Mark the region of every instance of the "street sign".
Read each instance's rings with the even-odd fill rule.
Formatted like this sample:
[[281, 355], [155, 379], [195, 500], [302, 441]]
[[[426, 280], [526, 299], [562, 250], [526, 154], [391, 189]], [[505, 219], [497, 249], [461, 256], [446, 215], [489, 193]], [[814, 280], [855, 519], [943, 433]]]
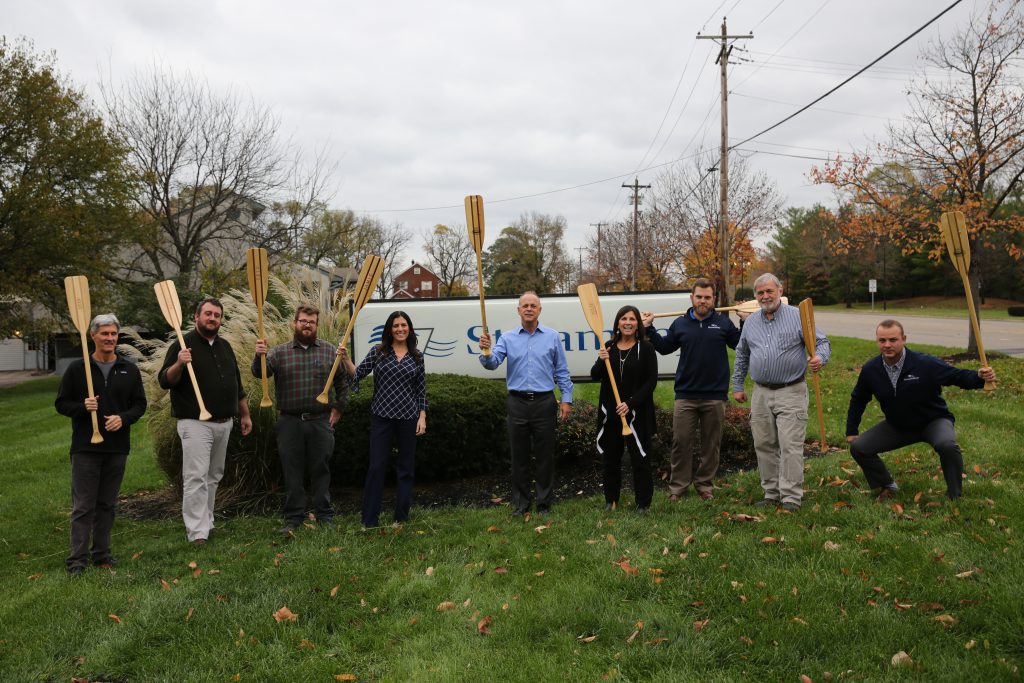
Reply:
[[868, 286], [870, 293], [877, 293], [877, 279], [869, 279]]

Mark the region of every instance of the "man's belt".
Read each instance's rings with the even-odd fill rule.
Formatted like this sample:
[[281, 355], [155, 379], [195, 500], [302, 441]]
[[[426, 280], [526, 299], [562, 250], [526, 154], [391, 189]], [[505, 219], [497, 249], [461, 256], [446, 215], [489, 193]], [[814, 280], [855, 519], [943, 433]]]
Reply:
[[528, 401], [539, 399], [554, 395], [552, 390], [540, 392], [527, 392], [523, 391], [509, 390], [509, 395]]
[[756, 382], [759, 387], [771, 390], [777, 390], [801, 383], [805, 381], [805, 377], [802, 376], [794, 380], [786, 383], [774, 384], [768, 384]]
[[295, 412], [279, 411], [283, 415], [297, 418], [303, 421], [310, 421], [322, 419], [326, 419], [329, 415], [329, 411], [313, 412]]

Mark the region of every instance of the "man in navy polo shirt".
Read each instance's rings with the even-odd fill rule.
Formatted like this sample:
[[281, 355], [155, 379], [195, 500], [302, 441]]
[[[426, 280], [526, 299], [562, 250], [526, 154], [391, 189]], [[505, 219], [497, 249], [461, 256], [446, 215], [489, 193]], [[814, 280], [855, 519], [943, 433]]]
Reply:
[[[690, 297], [692, 306], [684, 315], [675, 319], [663, 337], [653, 326], [653, 313], [643, 311], [642, 316], [648, 339], [659, 353], [666, 355], [680, 350], [675, 379], [675, 399], [673, 417], [673, 440], [671, 454], [671, 472], [669, 480], [669, 501], [678, 501], [687, 491], [691, 483], [703, 500], [713, 499], [713, 479], [718, 469], [721, 441], [729, 380], [729, 365], [726, 347], [735, 349], [740, 337], [740, 331], [732, 322], [727, 314], [714, 311], [715, 291], [714, 282], [705, 278], [698, 278], [694, 283]], [[693, 440], [700, 433], [700, 455], [697, 464], [693, 459]]]
[[[937, 451], [947, 487], [947, 496], [951, 499], [959, 498], [962, 491], [963, 460], [954, 429], [954, 417], [941, 395], [942, 386], [958, 386], [965, 389], [981, 389], [986, 381], [995, 381], [995, 374], [991, 367], [983, 367], [976, 371], [958, 369], [934, 357], [905, 348], [906, 338], [903, 326], [897, 320], [884, 320], [875, 328], [880, 355], [865, 363], [852, 393], [848, 411], [846, 433], [852, 455], [861, 467], [870, 487], [882, 489], [877, 499], [880, 503], [896, 495], [898, 487], [878, 454], [897, 449], [918, 442], [927, 442]], [[857, 434], [864, 410], [872, 397], [877, 399], [885, 416], [884, 420], [862, 434]]]

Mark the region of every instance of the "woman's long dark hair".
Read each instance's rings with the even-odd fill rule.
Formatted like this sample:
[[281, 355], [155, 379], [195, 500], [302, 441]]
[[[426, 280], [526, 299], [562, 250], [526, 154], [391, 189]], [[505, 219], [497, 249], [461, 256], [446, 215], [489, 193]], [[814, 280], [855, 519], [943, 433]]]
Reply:
[[609, 347], [621, 340], [622, 334], [619, 325], [619, 320], [628, 312], [633, 312], [637, 322], [637, 328], [635, 334], [638, 342], [646, 342], [640, 311], [634, 305], [625, 305], [619, 309], [615, 316], [613, 327], [613, 336], [611, 340], [605, 344]]
[[400, 317], [404, 318], [409, 327], [409, 335], [407, 339], [407, 346], [414, 359], [421, 364], [423, 363], [423, 357], [421, 352], [417, 349], [418, 338], [410, 317], [404, 311], [394, 311], [388, 317], [384, 325], [382, 332], [380, 348], [383, 351], [392, 351], [394, 339], [393, 337], [392, 326], [395, 320]]

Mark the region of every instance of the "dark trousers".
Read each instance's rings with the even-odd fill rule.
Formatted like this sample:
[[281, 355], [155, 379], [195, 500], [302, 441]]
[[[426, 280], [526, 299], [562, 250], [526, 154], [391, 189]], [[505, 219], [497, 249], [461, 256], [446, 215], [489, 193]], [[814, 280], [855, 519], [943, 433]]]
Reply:
[[362, 526], [367, 527], [379, 526], [379, 514], [382, 503], [383, 489], [388, 460], [393, 440], [397, 442], [395, 507], [394, 512], [394, 522], [406, 522], [409, 517], [414, 479], [416, 440], [415, 434], [417, 418], [404, 419], [388, 418], [372, 415], [371, 422], [369, 456], [369, 468], [366, 476], [362, 512]]
[[91, 534], [92, 540], [91, 559], [94, 564], [102, 564], [110, 560], [111, 535], [119, 490], [122, 482], [128, 454], [72, 453], [71, 461], [72, 510], [70, 528], [70, 554], [66, 561], [67, 568], [85, 567], [90, 560], [89, 542]]
[[857, 437], [850, 445], [851, 454], [861, 467], [871, 489], [892, 485], [894, 481], [878, 454], [901, 448], [914, 443], [927, 442], [937, 451], [947, 487], [947, 497], [958, 498], [962, 491], [963, 461], [961, 451], [957, 443], [953, 422], [946, 418], [940, 418], [931, 422], [919, 431], [899, 429], [884, 420]]
[[277, 442], [284, 480], [286, 495], [282, 511], [282, 515], [286, 523], [297, 525], [302, 522], [306, 509], [306, 491], [304, 485], [305, 476], [309, 476], [311, 502], [318, 523], [324, 524], [332, 520], [334, 513], [330, 497], [330, 462], [335, 442], [334, 431], [327, 418], [304, 421], [295, 416], [280, 414], [277, 423]]
[[510, 441], [513, 502], [517, 511], [529, 510], [531, 503], [531, 481], [529, 475], [529, 466], [531, 454], [535, 460], [536, 499], [538, 510], [549, 509], [553, 501], [554, 467], [554, 450], [556, 434], [557, 403], [553, 393], [531, 401], [510, 394], [507, 399], [508, 427]]
[[[621, 463], [623, 450], [628, 450], [632, 466], [633, 482], [637, 508], [649, 508], [653, 495], [653, 484], [651, 468], [646, 455], [650, 453], [650, 436], [640, 434], [633, 427], [633, 434], [626, 436], [622, 434], [622, 424], [617, 414], [604, 415], [604, 421], [600, 427], [597, 440], [597, 448], [602, 457], [604, 477], [603, 484], [606, 503], [618, 503], [621, 489]], [[605, 408], [601, 406], [600, 411], [605, 412]]]

